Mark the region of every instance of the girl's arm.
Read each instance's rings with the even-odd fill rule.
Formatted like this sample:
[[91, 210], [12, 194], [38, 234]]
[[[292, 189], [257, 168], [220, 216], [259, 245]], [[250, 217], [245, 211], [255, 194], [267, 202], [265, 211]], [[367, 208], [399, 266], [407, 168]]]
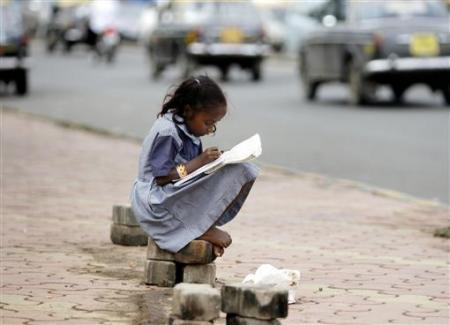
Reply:
[[[216, 147], [210, 147], [212, 148], [207, 148], [204, 152], [192, 160], [184, 164], [187, 170], [188, 174], [192, 173], [192, 172], [208, 163], [209, 163], [215, 160], [220, 157], [220, 150]], [[176, 169], [177, 168], [173, 168], [167, 176], [156, 177], [156, 183], [160, 186], [166, 185], [172, 181], [180, 178]]]

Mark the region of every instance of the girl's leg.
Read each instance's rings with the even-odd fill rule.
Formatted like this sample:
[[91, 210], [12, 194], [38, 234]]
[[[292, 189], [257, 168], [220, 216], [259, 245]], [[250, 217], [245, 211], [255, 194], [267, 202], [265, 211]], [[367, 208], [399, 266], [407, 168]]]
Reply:
[[250, 181], [243, 185], [239, 193], [234, 200], [230, 203], [216, 223], [206, 232], [197, 239], [205, 240], [211, 242], [214, 246], [214, 251], [217, 256], [222, 256], [224, 252], [224, 248], [226, 248], [231, 244], [232, 240], [230, 235], [226, 232], [216, 227], [216, 225], [221, 225], [227, 222], [233, 218], [241, 208], [244, 201], [248, 195], [253, 185], [254, 181]]
[[232, 220], [237, 214], [242, 207], [242, 206], [248, 195], [254, 183], [254, 181], [250, 181], [250, 182], [245, 183], [242, 187], [239, 193], [235, 198], [228, 206], [222, 214], [220, 218], [218, 220], [215, 225], [220, 226], [225, 224]]

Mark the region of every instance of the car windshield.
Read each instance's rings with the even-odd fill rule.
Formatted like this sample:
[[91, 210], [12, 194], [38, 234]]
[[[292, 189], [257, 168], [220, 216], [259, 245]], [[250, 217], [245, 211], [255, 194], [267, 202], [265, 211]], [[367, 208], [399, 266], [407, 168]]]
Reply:
[[350, 13], [351, 20], [355, 20], [359, 21], [362, 20], [384, 18], [423, 17], [444, 17], [448, 15], [448, 13], [442, 0], [434, 0], [394, 1], [386, 1], [357, 1], [351, 2]]
[[240, 2], [212, 1], [203, 1], [199, 2], [181, 2], [176, 9], [175, 15], [185, 22], [188, 23], [204, 23], [208, 22], [231, 23], [253, 23], [259, 21], [259, 15], [254, 6], [249, 3]]

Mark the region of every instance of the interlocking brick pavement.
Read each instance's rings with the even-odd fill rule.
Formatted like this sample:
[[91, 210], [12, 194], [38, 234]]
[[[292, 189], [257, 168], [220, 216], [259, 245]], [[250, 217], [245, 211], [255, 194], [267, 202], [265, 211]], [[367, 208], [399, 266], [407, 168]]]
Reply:
[[[172, 289], [146, 286], [142, 281], [146, 247], [123, 247], [110, 244], [109, 235], [112, 205], [126, 201], [136, 172], [140, 145], [132, 141], [59, 126], [53, 123], [4, 109], [1, 113], [2, 176], [1, 229], [1, 322], [8, 324], [164, 324], [169, 314]], [[265, 262], [280, 267], [302, 270], [302, 278], [297, 294], [299, 302], [289, 307], [289, 315], [282, 324], [372, 324], [376, 323], [449, 324], [449, 240], [432, 237], [434, 229], [449, 225], [448, 209], [430, 202], [413, 199], [394, 192], [384, 191], [348, 181], [330, 179], [318, 175], [289, 173], [272, 167], [266, 167], [239, 216], [225, 228], [233, 236], [233, 244], [217, 262], [218, 285], [239, 280]], [[224, 324], [224, 314], [218, 323]]]

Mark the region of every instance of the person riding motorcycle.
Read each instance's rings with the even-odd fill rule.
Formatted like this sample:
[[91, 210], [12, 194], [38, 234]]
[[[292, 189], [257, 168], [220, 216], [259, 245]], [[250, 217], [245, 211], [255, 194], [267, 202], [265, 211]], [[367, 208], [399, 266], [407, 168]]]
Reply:
[[99, 42], [103, 34], [108, 31], [114, 31], [117, 35], [117, 30], [115, 29], [119, 8], [118, 2], [115, 0], [93, 0], [90, 5], [89, 10], [89, 15], [88, 42], [92, 50], [100, 56], [102, 55], [101, 51], [99, 47]]

